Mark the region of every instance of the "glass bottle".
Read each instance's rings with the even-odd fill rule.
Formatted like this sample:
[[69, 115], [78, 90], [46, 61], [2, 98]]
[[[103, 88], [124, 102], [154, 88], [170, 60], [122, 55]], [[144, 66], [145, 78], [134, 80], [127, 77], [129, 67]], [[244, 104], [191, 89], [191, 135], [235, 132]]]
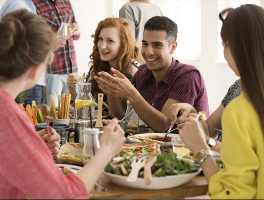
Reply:
[[97, 128], [88, 128], [83, 131], [84, 137], [83, 157], [83, 163], [84, 165], [88, 163], [90, 161], [100, 148], [99, 137], [99, 129]]
[[57, 36], [64, 37], [66, 40], [67, 34], [67, 30], [68, 24], [63, 22], [62, 21], [60, 28], [57, 33]]
[[127, 100], [127, 107], [126, 111], [125, 116], [127, 116], [125, 120], [125, 125], [124, 129], [127, 129], [129, 125], [131, 128], [131, 126], [138, 127], [138, 116], [136, 112], [133, 108], [132, 105], [131, 105], [129, 100]]
[[[95, 102], [92, 96], [91, 91], [91, 83], [78, 83], [78, 92], [77, 96], [75, 100], [75, 106], [76, 114], [77, 118], [85, 118], [89, 116], [89, 111], [88, 113], [89, 107], [90, 105], [92, 109], [92, 111], [91, 109], [92, 119], [94, 119], [94, 114]], [[81, 111], [81, 117], [77, 117], [80, 116], [77, 114], [80, 109]]]

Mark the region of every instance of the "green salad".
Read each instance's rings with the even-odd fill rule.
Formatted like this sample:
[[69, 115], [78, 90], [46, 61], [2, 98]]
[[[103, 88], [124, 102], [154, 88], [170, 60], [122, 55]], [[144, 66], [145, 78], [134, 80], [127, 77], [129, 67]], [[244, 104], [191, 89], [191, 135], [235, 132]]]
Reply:
[[[193, 165], [184, 160], [178, 160], [177, 158], [177, 154], [175, 153], [171, 154], [165, 153], [161, 153], [163, 154], [158, 154], [157, 157], [155, 164], [151, 167], [151, 170], [153, 177], [158, 177], [162, 176], [175, 175], [191, 173], [197, 172], [201, 166], [197, 165]], [[131, 169], [131, 164], [133, 160], [133, 158], [124, 158], [123, 160], [117, 163], [113, 164], [111, 162], [107, 164], [107, 165], [104, 170], [106, 172], [118, 175], [124, 176], [128, 176], [130, 174], [132, 167]], [[143, 177], [144, 173], [144, 168], [142, 168], [139, 173], [137, 177]]]

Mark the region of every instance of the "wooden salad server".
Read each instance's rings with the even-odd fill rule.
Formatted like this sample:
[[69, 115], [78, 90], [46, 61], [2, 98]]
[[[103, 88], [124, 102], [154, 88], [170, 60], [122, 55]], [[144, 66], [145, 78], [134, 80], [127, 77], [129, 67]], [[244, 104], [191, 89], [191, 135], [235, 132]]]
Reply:
[[158, 157], [155, 156], [151, 156], [147, 158], [146, 163], [144, 166], [144, 181], [146, 185], [147, 185], [151, 184], [153, 179], [152, 178], [151, 168], [154, 163], [156, 162], [156, 158]]
[[132, 163], [131, 165], [132, 169], [128, 177], [127, 178], [127, 182], [135, 182], [137, 180], [139, 171], [145, 164], [146, 163], [146, 159], [144, 158], [142, 158], [137, 161], [136, 161], [137, 159], [135, 158]]
[[102, 114], [103, 98], [104, 94], [102, 93], [98, 93], [98, 109], [97, 118], [96, 122], [95, 127], [99, 127], [97, 128], [103, 127], [102, 118]]

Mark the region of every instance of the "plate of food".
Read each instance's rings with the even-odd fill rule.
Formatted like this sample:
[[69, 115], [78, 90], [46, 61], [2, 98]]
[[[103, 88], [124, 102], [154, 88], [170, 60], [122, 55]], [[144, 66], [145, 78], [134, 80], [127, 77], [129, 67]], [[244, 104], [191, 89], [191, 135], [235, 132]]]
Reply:
[[153, 155], [159, 154], [161, 153], [160, 149], [160, 145], [156, 143], [148, 142], [144, 142], [140, 143], [135, 143], [127, 144], [125, 143], [118, 154], [112, 159], [114, 160], [118, 160], [121, 158], [131, 158], [137, 156], [141, 156], [147, 157]]
[[175, 154], [171, 155], [171, 154], [164, 153], [162, 154], [158, 154], [156, 161], [151, 168], [152, 175], [153, 179], [151, 184], [146, 185], [143, 178], [144, 174], [144, 166], [139, 172], [137, 180], [134, 182], [127, 182], [127, 178], [131, 171], [131, 164], [133, 159], [125, 159], [121, 161], [113, 163], [111, 161], [105, 168], [103, 173], [108, 179], [114, 183], [123, 187], [138, 189], [164, 189], [176, 187], [186, 183], [189, 181], [201, 172], [201, 169], [199, 165], [195, 165], [194, 161], [187, 159], [181, 158], [177, 158]]
[[[130, 141], [132, 142], [135, 139], [143, 141], [144, 139], [144, 138], [148, 140], [161, 141], [161, 140], [165, 135], [165, 133], [147, 133], [143, 134], [138, 134], [134, 136], [129, 136], [128, 135], [127, 140], [131, 139], [129, 138], [134, 139]], [[164, 141], [163, 143], [158, 143], [162, 146], [172, 146], [171, 139], [173, 138], [177, 138], [181, 137], [177, 134], [168, 134], [168, 135]]]

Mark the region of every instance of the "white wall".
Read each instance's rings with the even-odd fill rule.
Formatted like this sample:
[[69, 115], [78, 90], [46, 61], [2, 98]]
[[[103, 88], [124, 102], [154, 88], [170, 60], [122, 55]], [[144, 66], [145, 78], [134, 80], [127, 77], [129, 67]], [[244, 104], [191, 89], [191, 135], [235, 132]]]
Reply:
[[[191, 64], [197, 67], [201, 72], [204, 78], [206, 85], [208, 94], [210, 110], [216, 110], [229, 87], [237, 78], [231, 69], [224, 63], [216, 62], [218, 53], [218, 1], [214, 0], [201, 0], [201, 55], [199, 60], [180, 60], [181, 62]], [[75, 41], [75, 45], [77, 57], [77, 61], [80, 72], [88, 72], [89, 55], [91, 54], [93, 45], [93, 40], [90, 36], [96, 29], [98, 22], [108, 17], [118, 17], [118, 13], [119, 7], [116, 5], [121, 5], [129, 1], [127, 0], [71, 0], [77, 22], [79, 23], [81, 31], [81, 38], [77, 41]], [[0, 8], [3, 4], [5, 0], [0, 0]], [[263, 0], [261, 0], [261, 5], [264, 5]], [[163, 11], [165, 17], [167, 13]], [[196, 0], [189, 0], [190, 2]]]
[[[220, 104], [222, 99], [230, 86], [237, 78], [235, 74], [229, 68], [227, 64], [214, 62], [217, 60], [218, 50], [218, 16], [218, 2], [215, 0], [201, 0], [201, 9], [205, 11], [201, 15], [201, 24], [202, 28], [201, 39], [201, 56], [200, 60], [193, 61], [189, 60], [180, 60], [181, 62], [191, 64], [197, 67], [201, 72], [205, 81], [207, 89], [209, 101], [209, 106], [210, 110], [215, 110]], [[127, 0], [71, 0], [74, 11], [78, 22], [81, 28], [81, 38], [75, 42], [79, 71], [86, 72], [88, 71], [87, 66], [89, 59], [89, 55], [92, 53], [93, 41], [90, 36], [97, 27], [97, 23], [107, 17], [112, 17], [110, 16], [118, 17], [118, 12], [119, 8], [116, 6], [129, 1]], [[165, 17], [167, 13], [163, 11]]]

